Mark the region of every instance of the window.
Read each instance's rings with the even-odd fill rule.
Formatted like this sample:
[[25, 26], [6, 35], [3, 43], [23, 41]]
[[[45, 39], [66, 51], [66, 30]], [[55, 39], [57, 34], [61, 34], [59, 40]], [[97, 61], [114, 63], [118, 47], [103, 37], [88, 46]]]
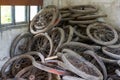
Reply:
[[15, 22], [25, 22], [25, 6], [15, 6]]
[[12, 25], [21, 24], [29, 22], [30, 19], [31, 21], [34, 16], [41, 8], [40, 6], [0, 6], [0, 27], [3, 27], [7, 25]]
[[11, 6], [1, 6], [1, 24], [4, 24], [11, 23], [11, 13], [12, 15], [11, 10]]
[[30, 6], [30, 10], [31, 8], [30, 12], [31, 16], [30, 14], [30, 20], [32, 20], [32, 19], [37, 12], [37, 6]]

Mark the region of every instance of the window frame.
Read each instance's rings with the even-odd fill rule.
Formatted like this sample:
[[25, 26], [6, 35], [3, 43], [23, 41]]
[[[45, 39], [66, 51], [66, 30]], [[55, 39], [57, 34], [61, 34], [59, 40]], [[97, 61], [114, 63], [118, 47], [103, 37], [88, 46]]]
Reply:
[[[17, 22], [15, 22], [15, 6], [12, 6], [11, 4], [11, 23], [2, 24], [1, 21], [1, 5], [0, 8], [0, 28], [5, 27], [16, 27], [18, 25], [25, 25], [30, 23], [30, 6], [25, 6], [24, 4], [25, 8], [25, 21]], [[41, 6], [37, 6], [37, 13], [42, 7]], [[23, 6], [23, 5], [22, 4], [22, 6]], [[32, 4], [32, 6], [33, 6], [33, 5]], [[35, 4], [35, 6], [36, 6], [36, 5]]]

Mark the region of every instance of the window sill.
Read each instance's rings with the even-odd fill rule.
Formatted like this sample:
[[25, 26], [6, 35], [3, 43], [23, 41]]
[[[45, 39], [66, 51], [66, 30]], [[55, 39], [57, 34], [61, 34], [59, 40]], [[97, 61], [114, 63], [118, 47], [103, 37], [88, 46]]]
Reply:
[[30, 24], [26, 23], [22, 23], [22, 24], [10, 25], [4, 25], [0, 26], [0, 32], [12, 29], [18, 29], [24, 27], [26, 27]]

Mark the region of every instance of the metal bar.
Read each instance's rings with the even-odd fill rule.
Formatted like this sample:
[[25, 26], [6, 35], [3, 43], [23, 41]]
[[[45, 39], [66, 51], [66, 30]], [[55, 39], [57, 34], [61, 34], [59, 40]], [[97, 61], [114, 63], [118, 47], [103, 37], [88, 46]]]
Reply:
[[[28, 21], [28, 26], [30, 26], [30, 14], [31, 16], [30, 11], [30, 6], [28, 6], [28, 17], [27, 15]], [[29, 27], [28, 30], [29, 32]]]
[[40, 6], [37, 6], [37, 12], [41, 11], [40, 10]]
[[25, 6], [25, 20], [27, 23], [27, 6]]
[[26, 19], [29, 24], [30, 21], [30, 6], [27, 6], [26, 13]]
[[15, 25], [15, 6], [10, 7], [12, 8], [11, 11], [12, 12], [11, 16], [12, 20], [12, 24]]
[[[30, 6], [26, 6], [26, 21], [28, 24], [28, 26], [30, 26]], [[28, 29], [29, 32], [29, 27]]]
[[0, 7], [0, 28], [1, 26], [1, 5]]

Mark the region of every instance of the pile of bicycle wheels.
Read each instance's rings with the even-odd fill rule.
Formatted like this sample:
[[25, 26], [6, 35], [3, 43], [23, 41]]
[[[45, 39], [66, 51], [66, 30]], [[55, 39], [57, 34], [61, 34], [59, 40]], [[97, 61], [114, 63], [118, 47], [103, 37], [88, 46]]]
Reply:
[[27, 32], [22, 33], [17, 36], [12, 43], [10, 49], [10, 58], [3, 66], [1, 70], [1, 79], [4, 80], [120, 80], [120, 35], [119, 30], [118, 30], [113, 26], [104, 21], [100, 20], [103, 19], [107, 17], [107, 15], [105, 14], [100, 14], [99, 10], [96, 6], [90, 5], [85, 5], [73, 6], [67, 7], [60, 9], [53, 5], [50, 5], [40, 10], [34, 17], [31, 22], [29, 27], [29, 31]]

